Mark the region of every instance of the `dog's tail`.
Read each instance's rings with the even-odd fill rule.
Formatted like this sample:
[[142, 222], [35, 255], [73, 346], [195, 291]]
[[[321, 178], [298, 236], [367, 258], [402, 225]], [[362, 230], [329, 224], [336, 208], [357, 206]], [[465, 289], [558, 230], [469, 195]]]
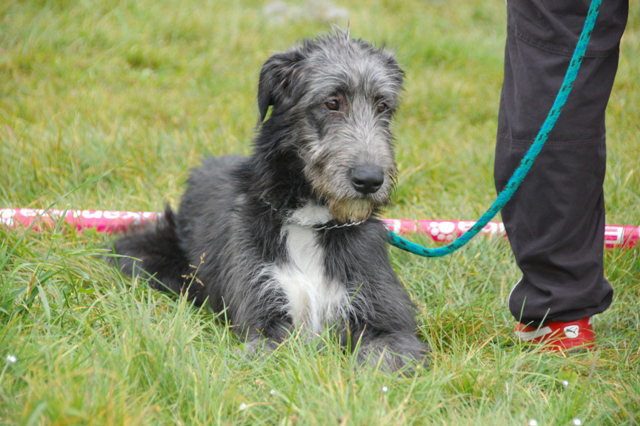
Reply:
[[190, 266], [187, 258], [180, 246], [176, 231], [175, 218], [172, 209], [167, 205], [164, 215], [154, 223], [148, 223], [132, 230], [114, 242], [113, 249], [117, 256], [110, 257], [108, 261], [116, 266], [124, 273], [130, 276], [142, 276], [149, 279], [149, 284], [156, 289], [177, 294], [185, 294], [198, 305], [204, 303], [206, 297], [202, 283], [195, 276], [196, 269]]

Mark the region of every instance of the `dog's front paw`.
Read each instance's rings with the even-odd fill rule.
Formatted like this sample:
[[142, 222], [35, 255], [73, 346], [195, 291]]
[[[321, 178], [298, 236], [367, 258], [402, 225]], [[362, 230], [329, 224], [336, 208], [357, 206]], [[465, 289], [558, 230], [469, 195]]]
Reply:
[[274, 341], [269, 339], [263, 338], [254, 338], [245, 342], [242, 349], [240, 351], [240, 357], [246, 361], [259, 360], [263, 360], [274, 351], [278, 348], [278, 344]]
[[379, 366], [384, 371], [390, 372], [401, 371], [405, 374], [413, 375], [419, 368], [429, 368], [430, 352], [430, 348], [425, 344], [418, 340], [416, 336], [405, 334], [391, 334], [379, 337], [365, 343], [360, 347], [357, 355], [357, 359], [360, 364], [368, 364], [374, 366]]

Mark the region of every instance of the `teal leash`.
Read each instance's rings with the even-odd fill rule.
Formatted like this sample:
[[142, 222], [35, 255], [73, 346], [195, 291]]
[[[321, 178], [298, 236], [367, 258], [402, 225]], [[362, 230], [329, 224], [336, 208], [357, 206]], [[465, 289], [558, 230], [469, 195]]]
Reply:
[[547, 140], [549, 134], [552, 130], [570, 93], [586, 51], [602, 0], [592, 0], [588, 14], [581, 34], [562, 85], [551, 109], [536, 138], [507, 184], [490, 207], [468, 231], [446, 246], [435, 248], [426, 248], [403, 238], [393, 232], [389, 231], [387, 239], [390, 244], [401, 249], [423, 257], [438, 257], [447, 255], [461, 248], [483, 229], [488, 223], [503, 207], [511, 198], [527, 174], [536, 158]]

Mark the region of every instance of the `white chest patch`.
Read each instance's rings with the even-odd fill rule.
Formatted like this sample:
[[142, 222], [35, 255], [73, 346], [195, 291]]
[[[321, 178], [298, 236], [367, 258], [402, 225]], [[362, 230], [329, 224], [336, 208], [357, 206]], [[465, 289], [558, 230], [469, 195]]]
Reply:
[[325, 215], [318, 206], [310, 206], [299, 210], [292, 217], [292, 222], [286, 225], [282, 230], [286, 245], [288, 256], [288, 262], [273, 266], [272, 275], [274, 280], [286, 294], [288, 301], [286, 309], [293, 319], [295, 325], [301, 325], [315, 333], [321, 333], [325, 326], [344, 316], [349, 305], [348, 293], [342, 284], [326, 278], [324, 263], [325, 255], [317, 240], [317, 232], [307, 226], [327, 221], [326, 214], [330, 218], [327, 211]]

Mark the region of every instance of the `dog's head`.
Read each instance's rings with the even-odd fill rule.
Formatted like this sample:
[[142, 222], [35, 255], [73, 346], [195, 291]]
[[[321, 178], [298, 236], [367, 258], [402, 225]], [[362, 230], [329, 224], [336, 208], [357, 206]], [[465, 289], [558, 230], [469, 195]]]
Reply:
[[327, 203], [334, 219], [342, 222], [363, 220], [370, 216], [375, 207], [388, 203], [396, 176], [396, 170], [390, 125], [402, 86], [403, 73], [393, 55], [385, 49], [376, 48], [364, 41], [351, 39], [348, 32], [337, 31], [333, 34], [313, 40], [307, 40], [291, 50], [274, 55], [263, 65], [260, 75], [258, 101], [261, 123], [266, 118], [268, 109], [272, 107], [269, 120], [279, 130], [278, 149], [294, 150], [304, 163], [303, 173], [315, 196]]

